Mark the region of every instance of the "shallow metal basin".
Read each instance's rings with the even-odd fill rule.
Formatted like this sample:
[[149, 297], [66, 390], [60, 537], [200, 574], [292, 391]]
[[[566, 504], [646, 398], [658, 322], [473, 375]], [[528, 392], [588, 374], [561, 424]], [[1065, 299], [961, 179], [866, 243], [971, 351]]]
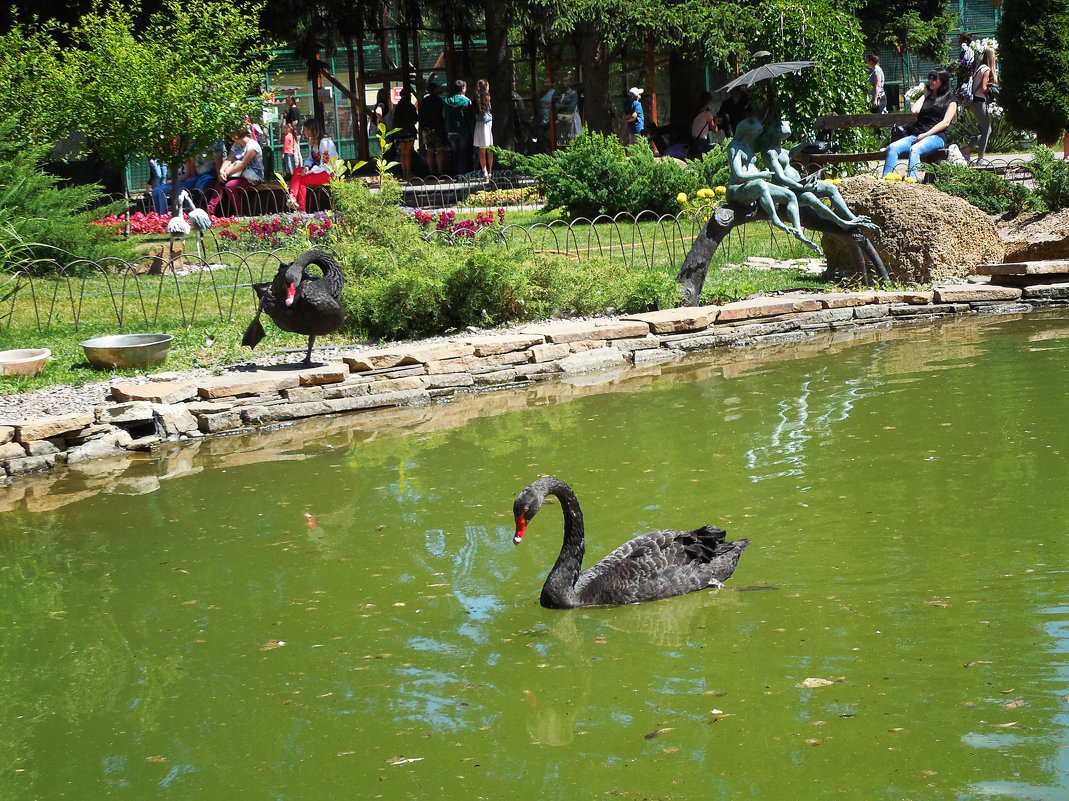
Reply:
[[93, 338], [80, 343], [90, 363], [96, 368], [107, 369], [129, 367], [133, 368], [159, 365], [165, 361], [173, 335], [158, 334], [133, 334], [108, 336]]
[[0, 375], [12, 376], [19, 375], [33, 376], [38, 374], [44, 367], [51, 354], [50, 350], [46, 348], [36, 348], [32, 349], [20, 349], [0, 351]]

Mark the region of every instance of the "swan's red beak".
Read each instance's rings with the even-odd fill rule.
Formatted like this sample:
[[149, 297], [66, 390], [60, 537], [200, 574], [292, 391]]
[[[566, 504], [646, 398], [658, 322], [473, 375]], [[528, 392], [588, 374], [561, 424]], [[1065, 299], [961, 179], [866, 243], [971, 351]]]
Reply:
[[513, 541], [515, 545], [521, 544], [528, 522], [523, 516], [518, 516], [515, 518], [516, 524], [516, 529]]
[[292, 306], [294, 302], [296, 289], [296, 285], [292, 284], [286, 287], [286, 294], [284, 302], [286, 306]]

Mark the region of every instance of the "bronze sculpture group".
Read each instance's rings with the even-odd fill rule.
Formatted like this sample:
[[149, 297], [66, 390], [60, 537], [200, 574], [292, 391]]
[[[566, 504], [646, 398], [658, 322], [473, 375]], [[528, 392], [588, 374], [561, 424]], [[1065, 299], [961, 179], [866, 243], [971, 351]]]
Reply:
[[844, 243], [852, 254], [867, 284], [866, 258], [884, 280], [888, 277], [883, 264], [868, 238], [868, 234], [878, 232], [878, 228], [868, 217], [853, 214], [834, 184], [819, 179], [819, 175], [802, 176], [791, 164], [791, 155], [783, 146], [791, 131], [789, 124], [774, 117], [766, 127], [757, 116], [750, 116], [738, 125], [728, 146], [730, 173], [726, 193], [727, 204], [717, 209], [690, 250], [678, 277], [683, 289], [685, 305], [698, 305], [709, 263], [718, 245], [734, 226], [766, 218], [773, 226], [790, 234], [820, 255], [820, 247], [803, 233], [803, 227], [825, 233]]

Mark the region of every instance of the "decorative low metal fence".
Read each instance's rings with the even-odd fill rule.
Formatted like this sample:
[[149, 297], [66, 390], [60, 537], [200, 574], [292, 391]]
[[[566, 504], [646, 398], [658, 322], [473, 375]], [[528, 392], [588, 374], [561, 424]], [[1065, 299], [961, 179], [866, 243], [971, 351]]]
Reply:
[[[91, 322], [126, 329], [155, 325], [162, 320], [186, 326], [211, 320], [228, 321], [255, 311], [256, 299], [250, 284], [271, 279], [280, 264], [292, 258], [293, 250], [265, 250], [238, 253], [227, 249], [208, 231], [202, 256], [191, 252], [192, 233], [185, 253], [175, 253], [163, 242], [163, 253], [149, 254], [135, 261], [112, 259], [66, 263], [44, 260], [21, 264], [16, 270], [0, 277], [0, 328], [10, 329], [15, 322], [45, 331], [60, 323], [80, 328]], [[693, 209], [674, 215], [660, 215], [650, 212], [521, 225], [492, 225], [477, 234], [482, 247], [520, 248], [537, 253], [550, 253], [579, 261], [597, 257], [622, 261], [630, 269], [662, 269], [675, 273], [704, 223]], [[768, 235], [770, 243], [776, 235], [771, 227], [761, 224], [733, 236], [742, 253], [748, 249], [744, 238]], [[444, 245], [461, 243], [468, 235], [434, 230], [427, 237]], [[721, 248], [730, 257], [736, 247], [728, 240]]]

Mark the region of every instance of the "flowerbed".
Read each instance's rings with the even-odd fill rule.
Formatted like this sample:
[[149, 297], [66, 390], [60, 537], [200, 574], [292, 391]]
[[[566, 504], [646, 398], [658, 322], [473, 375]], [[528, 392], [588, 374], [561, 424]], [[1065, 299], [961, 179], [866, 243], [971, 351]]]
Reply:
[[314, 214], [296, 212], [288, 214], [266, 216], [251, 219], [241, 224], [236, 232], [230, 228], [220, 232], [220, 237], [250, 249], [273, 249], [311, 245], [323, 245], [330, 241], [333, 233], [334, 225], [328, 212], [318, 212]]
[[[148, 213], [138, 212], [130, 215], [130, 230], [133, 235], [143, 235], [167, 233], [167, 225], [172, 217], [168, 214], [163, 215], [153, 211]], [[116, 214], [100, 220], [93, 220], [93, 224], [111, 228], [116, 233], [121, 233], [127, 223], [124, 215]], [[221, 217], [211, 216], [212, 228], [230, 226], [236, 222], [238, 218], [232, 217]], [[188, 217], [184, 214], [184, 218], [188, 221]]]
[[472, 219], [465, 219], [457, 220], [457, 213], [453, 211], [447, 211], [431, 213], [420, 209], [404, 209], [401, 214], [412, 218], [429, 235], [434, 232], [440, 233], [452, 237], [474, 237], [478, 232], [504, 222], [505, 208], [497, 208], [496, 217], [494, 212], [480, 212]]

